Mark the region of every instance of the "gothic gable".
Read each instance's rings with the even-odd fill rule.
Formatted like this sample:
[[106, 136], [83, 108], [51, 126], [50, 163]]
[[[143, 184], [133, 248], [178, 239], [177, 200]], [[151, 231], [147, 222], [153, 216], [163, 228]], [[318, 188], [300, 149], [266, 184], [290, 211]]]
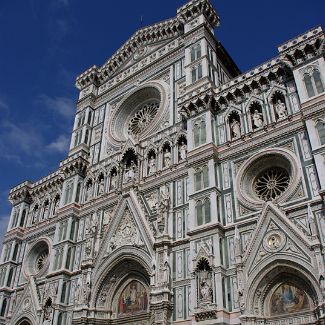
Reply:
[[291, 222], [283, 212], [273, 204], [269, 202], [264, 208], [261, 215], [255, 230], [252, 235], [252, 239], [243, 257], [242, 261], [248, 277], [263, 262], [270, 259], [270, 262], [276, 258], [281, 259], [296, 259], [297, 261], [304, 262], [312, 266], [314, 261], [310, 253], [311, 247], [312, 245], [308, 238], [301, 232], [295, 224]]
[[122, 247], [131, 246], [147, 251], [151, 255], [153, 255], [152, 246], [153, 248], [154, 239], [143, 211], [133, 190], [131, 190], [126, 197], [122, 197], [115, 211], [115, 213], [112, 217], [111, 225], [105, 234], [102, 242], [102, 246], [99, 251], [100, 252], [97, 260], [97, 264], [101, 264], [102, 259], [106, 259], [111, 253]]

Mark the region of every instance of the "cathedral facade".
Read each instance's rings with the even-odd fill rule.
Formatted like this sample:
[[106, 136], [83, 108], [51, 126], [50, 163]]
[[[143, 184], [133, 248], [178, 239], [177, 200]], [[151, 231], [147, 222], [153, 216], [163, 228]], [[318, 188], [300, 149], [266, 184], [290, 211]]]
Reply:
[[92, 67], [77, 78], [76, 85], [80, 91], [68, 157], [60, 163], [57, 171], [36, 182], [25, 182], [12, 189], [9, 194], [12, 210], [1, 257], [0, 272], [0, 324], [25, 325], [51, 324], [56, 325], [96, 325], [243, 324], [252, 325], [325, 324], [325, 271], [324, 267], [325, 223], [325, 34], [320, 26], [279, 46], [277, 57], [243, 74], [213, 33], [220, 20], [209, 0], [192, 0], [178, 10], [174, 18], [140, 29], [101, 67]]

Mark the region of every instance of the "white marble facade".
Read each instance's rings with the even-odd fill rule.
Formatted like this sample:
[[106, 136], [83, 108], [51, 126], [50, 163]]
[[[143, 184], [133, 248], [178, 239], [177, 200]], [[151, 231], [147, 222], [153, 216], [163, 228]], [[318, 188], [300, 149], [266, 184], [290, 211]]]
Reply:
[[175, 18], [140, 30], [108, 61], [100, 68], [91, 68], [77, 78], [77, 86], [80, 91], [69, 154], [54, 173], [34, 183], [26, 182], [12, 189], [9, 198], [13, 206], [7, 233], [3, 245], [0, 268], [0, 324], [24, 325], [119, 324], [149, 325], [184, 324], [321, 324], [325, 322], [325, 285], [324, 262], [325, 226], [325, 92], [324, 33], [320, 26], [280, 46], [278, 57], [243, 74], [214, 39], [213, 31], [220, 21], [209, 0], [192, 0], [178, 10]]

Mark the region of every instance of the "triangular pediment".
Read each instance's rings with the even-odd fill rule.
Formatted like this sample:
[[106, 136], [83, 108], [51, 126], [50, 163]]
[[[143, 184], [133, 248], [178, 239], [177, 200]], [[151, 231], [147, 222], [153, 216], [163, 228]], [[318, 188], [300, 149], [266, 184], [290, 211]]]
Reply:
[[114, 73], [112, 76], [113, 77], [124, 71], [127, 73], [127, 70], [133, 66], [134, 65], [139, 64], [140, 66], [143, 65], [142, 60], [147, 60], [154, 61], [158, 59], [160, 55], [158, 50], [162, 50], [164, 46], [171, 42], [175, 39], [175, 37], [171, 37], [173, 38], [170, 38], [155, 42], [151, 44], [142, 44], [132, 53], [130, 53], [129, 57], [122, 63]]
[[41, 309], [38, 299], [37, 295], [35, 295], [37, 289], [36, 289], [34, 281], [29, 281], [25, 286], [23, 292], [20, 296], [13, 296], [11, 301], [12, 315], [11, 314], [12, 323], [14, 324], [24, 317], [28, 317], [32, 321], [36, 321], [38, 312], [42, 310]]
[[272, 202], [267, 203], [262, 212], [251, 240], [243, 257], [242, 261], [248, 276], [253, 272], [255, 268], [268, 259], [280, 258], [285, 259], [286, 257], [295, 258], [298, 260], [302, 260], [306, 263], [313, 265], [313, 259], [310, 253], [312, 244], [302, 231], [292, 222], [288, 218], [283, 211], [276, 207]]
[[122, 197], [115, 210], [112, 216], [110, 226], [105, 233], [101, 248], [99, 249], [99, 253], [96, 264], [99, 263], [113, 252], [122, 247], [132, 246], [148, 252], [153, 257], [153, 250], [154, 238], [151, 232], [149, 224], [138, 200], [138, 199], [133, 190], [131, 190], [128, 194]]

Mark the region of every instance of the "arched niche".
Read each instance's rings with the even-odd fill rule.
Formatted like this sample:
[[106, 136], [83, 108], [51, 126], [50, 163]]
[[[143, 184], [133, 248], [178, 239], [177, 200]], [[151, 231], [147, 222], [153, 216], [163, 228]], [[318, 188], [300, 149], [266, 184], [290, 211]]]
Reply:
[[129, 257], [118, 259], [118, 263], [112, 265], [112, 267], [95, 287], [95, 295], [94, 306], [102, 315], [105, 314], [112, 319], [140, 319], [149, 318], [150, 290], [150, 279], [147, 267], [137, 260], [129, 256]]
[[278, 262], [264, 267], [259, 274], [248, 287], [247, 293], [242, 298], [246, 300], [246, 309], [244, 313], [253, 317], [268, 319], [272, 324], [272, 320], [282, 320], [287, 323], [295, 321], [296, 324], [305, 323], [306, 319], [312, 323], [315, 319], [315, 309], [318, 304], [319, 299], [318, 284], [315, 280], [310, 272], [300, 265], [289, 261], [285, 262], [278, 261]]

